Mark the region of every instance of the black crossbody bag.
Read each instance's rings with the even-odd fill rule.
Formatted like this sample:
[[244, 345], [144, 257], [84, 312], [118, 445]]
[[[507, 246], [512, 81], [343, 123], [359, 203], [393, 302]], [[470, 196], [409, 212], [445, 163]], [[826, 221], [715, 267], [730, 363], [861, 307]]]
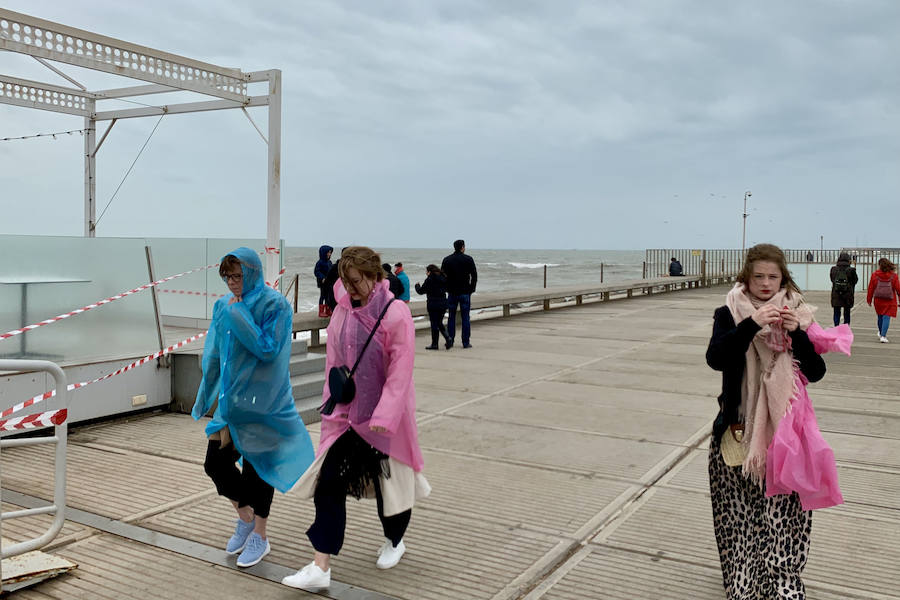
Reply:
[[394, 298], [392, 298], [384, 308], [368, 337], [351, 370], [345, 365], [331, 367], [328, 375], [329, 397], [320, 407], [319, 412], [324, 415], [331, 415], [336, 404], [346, 404], [352, 401], [355, 396], [356, 389], [353, 378], [360, 361]]

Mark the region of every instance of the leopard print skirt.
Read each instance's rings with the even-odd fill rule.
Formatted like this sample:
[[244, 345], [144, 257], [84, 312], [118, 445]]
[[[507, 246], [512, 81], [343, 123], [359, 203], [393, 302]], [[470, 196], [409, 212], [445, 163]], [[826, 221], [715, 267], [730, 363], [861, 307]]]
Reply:
[[727, 600], [805, 600], [805, 588], [800, 576], [809, 555], [812, 512], [802, 510], [798, 495], [780, 495], [766, 498], [762, 489], [741, 475], [741, 467], [729, 467], [723, 462], [718, 439], [713, 439], [710, 444], [709, 465], [710, 488], [715, 535], [717, 542]]

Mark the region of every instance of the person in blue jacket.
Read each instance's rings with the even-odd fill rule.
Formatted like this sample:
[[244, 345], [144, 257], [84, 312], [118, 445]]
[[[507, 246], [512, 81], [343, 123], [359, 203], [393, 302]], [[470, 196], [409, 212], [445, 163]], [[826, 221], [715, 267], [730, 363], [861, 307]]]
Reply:
[[[285, 493], [296, 483], [314, 459], [314, 450], [306, 428], [296, 409], [292, 395], [289, 367], [292, 332], [292, 308], [279, 292], [265, 285], [260, 258], [254, 250], [242, 246], [222, 258], [218, 271], [231, 292], [215, 303], [210, 327], [206, 337], [202, 365], [203, 375], [192, 412], [193, 419], [200, 420], [216, 405], [214, 414], [204, 429], [209, 439], [204, 469], [216, 485], [218, 493], [231, 501], [238, 515], [235, 531], [226, 544], [226, 553], [238, 555], [236, 566], [247, 567], [257, 563], [271, 551], [266, 526], [275, 489]], [[239, 459], [242, 466], [239, 470], [235, 464]]]
[[323, 283], [332, 267], [332, 263], [330, 259], [333, 251], [333, 247], [326, 245], [322, 245], [319, 249], [319, 259], [314, 268], [314, 274], [316, 278], [317, 287], [320, 289], [318, 304], [319, 310], [319, 317], [326, 317], [330, 316], [331, 308], [326, 301], [328, 295], [328, 291]]
[[404, 270], [402, 262], [398, 262], [393, 266], [395, 267], [394, 274], [400, 281], [405, 291], [397, 298], [404, 302], [409, 303], [410, 301], [410, 282], [408, 277]]

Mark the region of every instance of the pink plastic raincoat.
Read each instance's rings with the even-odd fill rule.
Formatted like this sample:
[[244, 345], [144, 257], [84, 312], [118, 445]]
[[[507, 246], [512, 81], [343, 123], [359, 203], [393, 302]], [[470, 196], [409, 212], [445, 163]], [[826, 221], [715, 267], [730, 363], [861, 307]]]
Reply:
[[[374, 448], [420, 472], [425, 464], [419, 447], [415, 413], [415, 394], [413, 380], [415, 330], [409, 307], [403, 302], [396, 301], [391, 303], [355, 375], [357, 395], [349, 404], [338, 404], [331, 415], [322, 415], [321, 434], [317, 456], [324, 454], [332, 444], [351, 427]], [[326, 374], [333, 366], [344, 365], [352, 367], [367, 337], [391, 294], [386, 280], [377, 283], [365, 307], [352, 308], [350, 298], [339, 279], [334, 288], [337, 304], [327, 329], [328, 337], [326, 360]], [[323, 402], [329, 397], [329, 388], [326, 381], [323, 392]], [[372, 432], [373, 425], [387, 429], [386, 433]], [[372, 360], [380, 360], [382, 364], [363, 367]], [[375, 402], [370, 401], [374, 392]]]
[[[833, 451], [821, 436], [811, 402], [806, 389], [808, 382], [799, 370], [796, 375], [797, 394], [792, 400], [790, 409], [780, 423], [768, 448], [766, 470], [766, 497], [797, 492], [804, 510], [820, 509], [842, 504], [843, 498], [838, 483], [837, 470]], [[819, 354], [831, 351], [839, 351], [849, 355], [853, 337], [850, 327], [845, 324], [825, 331], [814, 321], [807, 330], [807, 335]]]

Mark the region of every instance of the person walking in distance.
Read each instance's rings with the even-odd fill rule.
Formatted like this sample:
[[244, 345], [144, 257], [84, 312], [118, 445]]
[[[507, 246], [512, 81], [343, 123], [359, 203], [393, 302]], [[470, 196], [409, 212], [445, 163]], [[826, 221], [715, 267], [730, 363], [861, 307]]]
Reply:
[[[266, 528], [275, 489], [285, 493], [298, 481], [313, 460], [314, 452], [307, 430], [296, 409], [290, 381], [290, 367], [293, 311], [281, 293], [265, 284], [260, 258], [254, 250], [242, 246], [227, 255], [220, 262], [219, 273], [231, 293], [216, 301], [202, 356], [202, 376], [192, 413], [195, 420], [202, 418], [215, 406], [215, 410], [205, 429], [208, 440], [204, 470], [214, 483], [219, 494], [229, 499], [237, 512], [236, 528], [225, 548], [227, 555], [239, 554], [236, 565], [247, 568], [260, 562], [271, 550]], [[240, 458], [243, 464], [240, 470], [235, 464]]]
[[427, 277], [423, 284], [414, 284], [417, 294], [427, 294], [427, 309], [430, 321], [432, 341], [430, 346], [426, 346], [426, 350], [438, 350], [438, 335], [442, 335], [447, 343], [450, 339], [443, 324], [443, 318], [447, 308], [446, 287], [446, 278], [437, 266], [430, 263], [426, 268]]
[[474, 260], [465, 253], [466, 246], [464, 240], [460, 239], [453, 243], [454, 253], [444, 258], [440, 269], [446, 277], [447, 281], [448, 305], [448, 320], [447, 327], [448, 339], [445, 345], [448, 350], [454, 345], [456, 312], [458, 306], [461, 314], [462, 331], [461, 335], [463, 348], [471, 348], [470, 337], [471, 328], [470, 321], [471, 295], [476, 291], [477, 277], [477, 272]]
[[867, 302], [870, 306], [874, 305], [877, 316], [877, 323], [880, 343], [888, 343], [887, 333], [891, 318], [897, 316], [898, 300], [900, 293], [900, 284], [896, 271], [896, 267], [889, 259], [882, 257], [878, 263], [879, 269], [872, 273], [867, 290]]
[[404, 270], [402, 262], [397, 262], [394, 266], [394, 273], [403, 286], [404, 290], [403, 293], [398, 297], [402, 301], [408, 303], [410, 302], [411, 289], [410, 288], [410, 281]]
[[836, 264], [830, 269], [830, 279], [832, 283], [831, 302], [834, 311], [833, 318], [834, 327], [840, 324], [841, 311], [843, 308], [844, 324], [850, 324], [851, 310], [854, 304], [854, 297], [855, 287], [858, 282], [858, 276], [855, 268], [850, 265], [850, 255], [846, 252], [841, 252]]
[[322, 245], [319, 249], [319, 259], [314, 268], [314, 273], [317, 285], [320, 291], [318, 303], [318, 317], [325, 318], [331, 315], [331, 308], [326, 304], [327, 292], [324, 282], [332, 266], [331, 257], [333, 250], [332, 246]]

